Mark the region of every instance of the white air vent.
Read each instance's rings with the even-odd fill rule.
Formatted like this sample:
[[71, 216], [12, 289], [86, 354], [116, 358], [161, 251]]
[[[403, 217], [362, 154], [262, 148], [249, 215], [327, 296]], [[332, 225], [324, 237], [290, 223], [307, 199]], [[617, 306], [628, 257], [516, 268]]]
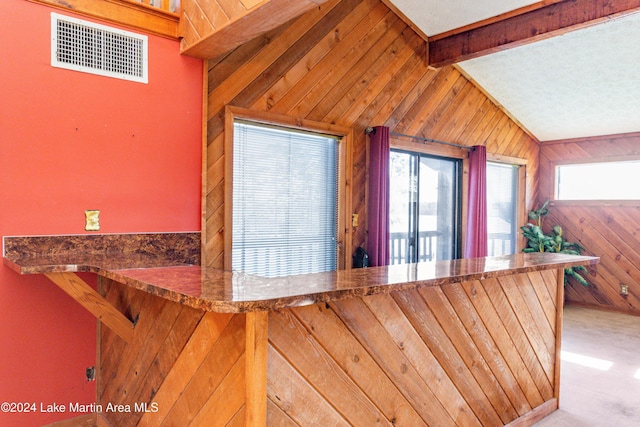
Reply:
[[148, 83], [148, 38], [145, 36], [57, 14], [52, 12], [51, 36], [52, 34], [51, 65], [57, 67], [144, 83]]

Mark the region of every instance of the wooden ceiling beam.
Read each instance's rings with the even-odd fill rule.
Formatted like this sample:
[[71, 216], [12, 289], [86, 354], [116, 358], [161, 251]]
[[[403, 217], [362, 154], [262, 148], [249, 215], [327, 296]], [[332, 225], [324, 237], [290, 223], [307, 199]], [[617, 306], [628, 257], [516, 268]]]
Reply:
[[529, 12], [455, 34], [446, 37], [429, 40], [429, 66], [439, 67], [482, 56], [559, 35], [602, 22], [606, 20], [640, 11], [640, 0], [564, 0]]

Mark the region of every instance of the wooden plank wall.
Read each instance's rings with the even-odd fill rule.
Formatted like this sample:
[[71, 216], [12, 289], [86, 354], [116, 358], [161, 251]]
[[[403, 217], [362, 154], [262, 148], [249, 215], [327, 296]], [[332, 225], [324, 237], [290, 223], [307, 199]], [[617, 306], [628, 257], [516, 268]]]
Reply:
[[537, 202], [538, 143], [530, 137], [497, 106], [454, 68], [430, 69], [425, 64], [425, 42], [404, 22], [380, 0], [330, 0], [301, 17], [241, 46], [225, 56], [208, 61], [207, 135], [205, 185], [206, 196], [203, 223], [204, 265], [222, 268], [224, 252], [224, 106], [229, 105], [347, 126], [354, 130], [353, 167], [353, 213], [360, 215], [360, 226], [353, 230], [352, 250], [366, 243], [367, 138], [364, 132], [366, 126], [387, 125], [393, 131], [468, 145], [486, 145], [489, 153], [528, 159], [526, 207], [530, 210]]
[[[138, 318], [133, 342], [128, 344], [107, 328], [101, 328], [99, 335], [98, 395], [97, 403], [102, 406], [101, 414], [114, 426], [209, 425], [243, 425], [245, 401], [245, 315], [207, 313], [101, 278], [101, 289], [106, 298], [120, 310], [133, 318]], [[136, 410], [136, 404], [147, 404], [147, 412]], [[119, 410], [116, 405], [122, 405], [130, 410]]]
[[[601, 257], [600, 264], [592, 268], [588, 278], [592, 286], [586, 287], [570, 280], [566, 290], [567, 302], [640, 315], [640, 205], [632, 202], [611, 203], [577, 202], [575, 203], [559, 203], [551, 207], [551, 213], [546, 221], [548, 226], [556, 224], [562, 225], [569, 240], [578, 242], [587, 248], [586, 254]], [[541, 144], [540, 155], [540, 203], [554, 198], [554, 166], [559, 163], [635, 159], [640, 158], [640, 134], [621, 135], [545, 142]], [[629, 288], [629, 296], [620, 295], [620, 284], [626, 284]]]
[[189, 0], [183, 2], [182, 8], [183, 12], [180, 20], [181, 52], [187, 55], [206, 59], [216, 57], [296, 17], [328, 0]]
[[531, 421], [557, 408], [557, 336], [561, 331], [556, 312], [558, 300], [558, 279], [556, 271], [544, 271], [479, 281], [474, 281], [366, 297], [271, 312], [269, 318], [268, 396], [268, 425], [288, 426], [335, 425], [374, 426], [378, 425], [499, 426], [522, 417]]
[[258, 326], [262, 334], [268, 329], [267, 364], [249, 369], [249, 315], [204, 312], [101, 278], [100, 291], [119, 309], [138, 320], [133, 343], [127, 343], [105, 327], [99, 333], [98, 403], [101, 415], [113, 426], [231, 426], [247, 424], [246, 381], [248, 373], [258, 378], [266, 371], [266, 388], [258, 387], [254, 390], [261, 399], [266, 399], [266, 424], [271, 426], [346, 425], [364, 426], [475, 425], [493, 426], [507, 424], [517, 419], [536, 420], [557, 408], [559, 360], [556, 353], [561, 327], [558, 311], [558, 272], [551, 270], [492, 279], [451, 284], [268, 312]]
[[195, 0], [183, 2], [180, 23], [181, 49], [185, 50], [205, 37], [233, 21], [247, 14], [249, 9], [242, 2], [234, 0], [232, 1], [208, 1]]

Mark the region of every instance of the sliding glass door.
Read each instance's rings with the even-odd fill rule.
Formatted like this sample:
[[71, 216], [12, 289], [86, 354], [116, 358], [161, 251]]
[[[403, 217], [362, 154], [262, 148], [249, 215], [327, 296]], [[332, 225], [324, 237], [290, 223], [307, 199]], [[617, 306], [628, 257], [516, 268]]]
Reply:
[[420, 153], [392, 150], [390, 158], [390, 264], [397, 264], [417, 262], [454, 259], [459, 257], [460, 201], [460, 160], [425, 155]]

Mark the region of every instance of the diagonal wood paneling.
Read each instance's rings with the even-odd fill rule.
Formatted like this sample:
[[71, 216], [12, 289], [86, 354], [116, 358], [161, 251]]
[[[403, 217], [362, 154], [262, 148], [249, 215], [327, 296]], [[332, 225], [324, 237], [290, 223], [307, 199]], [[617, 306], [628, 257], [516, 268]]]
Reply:
[[282, 418], [298, 425], [310, 425], [321, 420], [321, 425], [465, 425], [502, 425], [530, 414], [533, 409], [552, 402], [557, 395], [556, 373], [558, 329], [556, 311], [558, 277], [554, 271], [548, 271], [404, 291], [277, 311], [269, 314], [268, 410], [270, 419]]
[[[305, 348], [310, 345], [321, 350], [316, 353], [308, 353], [304, 355], [313, 361], [321, 356], [323, 362], [315, 362], [320, 366], [335, 372], [341, 387], [358, 390], [367, 390], [366, 398], [372, 402], [388, 420], [392, 420], [399, 424], [416, 425], [423, 423], [422, 418], [405, 397], [394, 385], [392, 381], [340, 319], [327, 305], [317, 305], [295, 309], [295, 317], [290, 311], [285, 318], [276, 312], [269, 317], [272, 325], [270, 332], [270, 344], [281, 352], [285, 350], [282, 343], [286, 343], [289, 339], [286, 334], [279, 335], [281, 331], [296, 329], [297, 334], [291, 334], [292, 342]], [[269, 397], [276, 407], [281, 407], [286, 411], [287, 402], [282, 403], [282, 397], [270, 391]], [[291, 364], [295, 366], [302, 366], [301, 362], [293, 358]], [[277, 327], [283, 322], [288, 322], [293, 326]], [[308, 335], [312, 330], [312, 338]], [[311, 375], [306, 375], [312, 379]]]
[[[552, 205], [550, 217], [545, 221], [548, 226], [561, 224], [568, 240], [579, 242], [587, 249], [586, 254], [598, 256], [602, 259], [597, 267], [592, 267], [588, 279], [592, 286], [586, 287], [570, 280], [566, 290], [566, 300], [571, 303], [576, 303], [640, 315], [640, 207], [637, 203], [629, 202], [616, 203], [582, 202], [569, 203], [563, 202]], [[640, 158], [640, 134], [627, 134], [600, 137], [548, 142], [541, 144], [540, 155], [540, 203], [553, 198], [554, 193], [555, 165], [570, 162], [587, 162], [592, 161], [636, 159]], [[629, 285], [629, 296], [624, 296], [620, 294], [620, 284]]]
[[280, 25], [297, 17], [327, 0], [185, 0], [183, 4], [180, 22], [181, 52], [187, 55], [207, 59], [216, 58]]
[[352, 230], [353, 249], [366, 243], [367, 138], [363, 131], [367, 126], [386, 125], [393, 131], [469, 145], [486, 145], [489, 153], [527, 159], [526, 208], [532, 209], [537, 201], [538, 169], [538, 145], [470, 82], [451, 66], [435, 70], [425, 65], [425, 43], [416, 33], [380, 0], [329, 0], [301, 17], [247, 43], [224, 56], [208, 62], [206, 207], [204, 228], [204, 265], [222, 268], [224, 264], [224, 119], [224, 106], [229, 105], [352, 127], [355, 137], [352, 159], [352, 209], [360, 218], [360, 226]]
[[[191, 425], [196, 426], [291, 425], [418, 426], [423, 425], [456, 426], [502, 425], [536, 419], [557, 408], [560, 325], [557, 309], [559, 277], [556, 271], [543, 271], [341, 300], [274, 311], [242, 314], [204, 312], [104, 279], [99, 288], [116, 307], [139, 318], [132, 343], [127, 343], [106, 327], [101, 329], [98, 399], [102, 414], [112, 425], [129, 426]], [[124, 405], [130, 410], [113, 410], [114, 405]]]
[[[133, 342], [127, 343], [107, 328], [102, 328], [99, 336], [100, 350], [98, 394], [97, 403], [102, 406], [102, 413], [112, 425], [124, 426], [195, 425], [223, 425], [235, 422], [244, 425], [245, 386], [245, 315], [236, 315], [209, 313], [187, 307], [111, 281], [103, 279], [102, 290], [116, 307], [139, 318]], [[123, 404], [128, 410], [110, 410], [108, 404], [113, 408]], [[149, 404], [147, 413], [139, 408], [141, 404]]]

